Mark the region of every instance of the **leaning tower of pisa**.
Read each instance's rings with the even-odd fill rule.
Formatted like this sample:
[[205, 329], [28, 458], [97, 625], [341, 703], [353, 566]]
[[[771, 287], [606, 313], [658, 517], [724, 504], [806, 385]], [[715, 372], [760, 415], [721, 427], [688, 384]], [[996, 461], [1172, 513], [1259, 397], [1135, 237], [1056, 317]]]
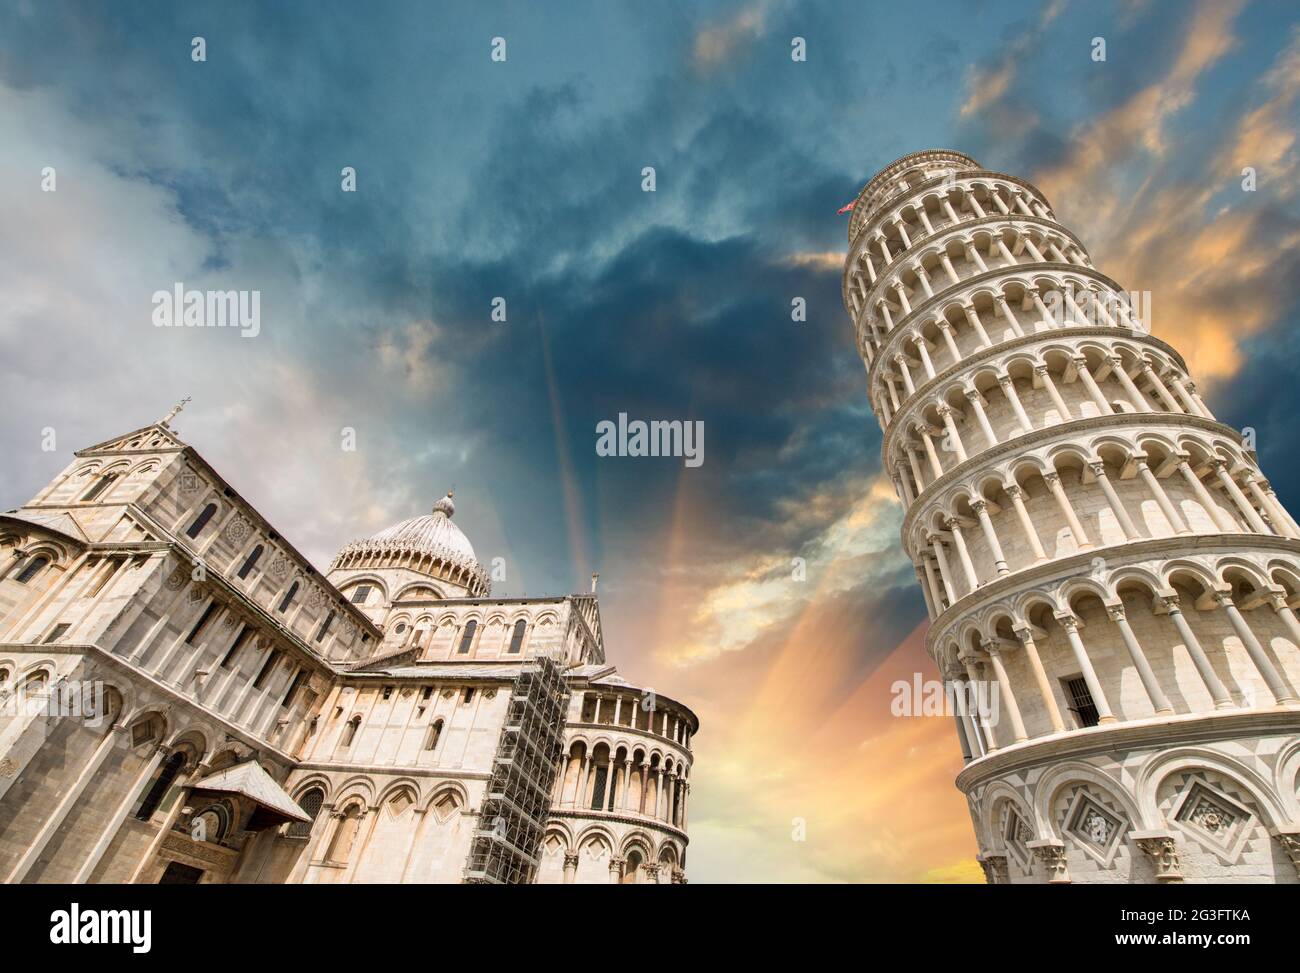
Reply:
[[1198, 394], [1178, 351], [1149, 332], [1143, 302], [1094, 266], [1087, 250], [1034, 186], [951, 151], [924, 151], [884, 167], [861, 191], [852, 209], [843, 290], [883, 437], [883, 464], [906, 510], [900, 538], [924, 593], [931, 621], [926, 647], [944, 679], [965, 763], [956, 783], [968, 799], [985, 875], [990, 883], [1300, 881], [1300, 621], [1300, 525], [1281, 505], [1240, 433], [1219, 422]]

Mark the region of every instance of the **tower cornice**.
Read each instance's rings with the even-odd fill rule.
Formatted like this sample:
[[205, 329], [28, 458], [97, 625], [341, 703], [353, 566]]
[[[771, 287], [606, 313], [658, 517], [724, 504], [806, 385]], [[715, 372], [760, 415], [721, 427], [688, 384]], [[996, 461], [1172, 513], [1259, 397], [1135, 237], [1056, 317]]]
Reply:
[[[965, 359], [963, 363], [951, 366], [917, 387], [915, 392], [900, 404], [900, 408], [892, 417], [885, 432], [881, 448], [882, 454], [888, 455], [892, 449], [900, 429], [906, 430], [905, 420], [915, 407], [936, 390], [966, 372], [1009, 353], [1046, 343], [1051, 344], [1056, 335], [1079, 338], [1116, 338], [1115, 328], [1098, 327], [1079, 327], [1031, 334], [993, 345]], [[1186, 371], [1185, 362], [1174, 347], [1149, 333], [1131, 332], [1121, 336], [1125, 340], [1152, 345], [1175, 360]], [[1016, 442], [1021, 442], [1028, 437], [1023, 436]]]
[[873, 206], [872, 196], [891, 178], [910, 166], [932, 161], [937, 162], [951, 161], [968, 163], [972, 168], [979, 169], [979, 163], [971, 157], [956, 150], [942, 149], [928, 149], [912, 153], [897, 159], [880, 170], [870, 179], [855, 198], [848, 231], [850, 243], [854, 239], [860, 227], [857, 218], [860, 207], [864, 212]]
[[935, 644], [954, 638], [954, 633], [996, 603], [1005, 601], [1013, 595], [1035, 592], [1046, 595], [1050, 586], [1087, 576], [1094, 561], [1100, 557], [1112, 566], [1195, 553], [1238, 553], [1244, 550], [1258, 552], [1280, 551], [1292, 556], [1300, 556], [1300, 540], [1242, 532], [1176, 536], [1145, 539], [1081, 551], [995, 579], [958, 599], [929, 626], [925, 642], [927, 654], [937, 661]]
[[1125, 413], [1073, 419], [1022, 434], [976, 454], [946, 471], [923, 490], [910, 505], [900, 529], [900, 537], [906, 537], [916, 518], [931, 499], [972, 473], [990, 465], [1007, 456], [1022, 453], [1038, 445], [1096, 430], [1119, 428], [1146, 428], [1165, 420], [1183, 426], [1190, 426], [1223, 435], [1240, 444], [1243, 438], [1238, 431], [1218, 421], [1176, 413]]
[[842, 297], [857, 330], [861, 325], [862, 316], [868, 311], [882, 283], [888, 280], [895, 268], [917, 258], [917, 254], [949, 234], [994, 226], [1008, 226], [1013, 229], [1023, 225], [1032, 225], [1048, 228], [1072, 240], [1086, 254], [1086, 249], [1078, 236], [1054, 220], [1025, 215], [1005, 216], [998, 214], [943, 227], [899, 253], [880, 272], [876, 281], [867, 288], [862, 314], [855, 314], [848, 299], [848, 290], [853, 261], [852, 257], [847, 261], [842, 277]]
[[[960, 287], [964, 289], [1001, 280], [1018, 282], [1023, 274], [1038, 272], [1067, 272], [1094, 280], [1118, 293], [1124, 293], [1122, 286], [1109, 276], [1094, 268], [1049, 261], [1020, 264], [1017, 269], [997, 268], [962, 279]], [[867, 369], [869, 390], [874, 387], [880, 363], [891, 359], [896, 352], [896, 343], [912, 324], [933, 312], [936, 307], [957, 302], [956, 287], [940, 290], [932, 297], [928, 297], [896, 322], [886, 335], [878, 353]], [[1069, 333], [1078, 326], [1069, 326], [1035, 334], [1046, 341], [1051, 335]], [[1110, 335], [1141, 333], [1128, 329], [1107, 328]], [[970, 358], [965, 358], [957, 366], [964, 366]]]

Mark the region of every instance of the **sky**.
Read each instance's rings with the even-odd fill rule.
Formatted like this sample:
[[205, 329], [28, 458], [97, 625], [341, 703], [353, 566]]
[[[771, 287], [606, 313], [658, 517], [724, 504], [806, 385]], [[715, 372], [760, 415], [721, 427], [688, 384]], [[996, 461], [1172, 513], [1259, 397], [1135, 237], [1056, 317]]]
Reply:
[[[182, 396], [194, 397], [174, 427], [319, 568], [345, 543], [427, 510], [448, 488], [481, 562], [505, 565], [495, 593], [549, 595], [587, 590], [596, 571], [608, 656], [628, 678], [686, 703], [698, 714], [687, 865], [692, 882], [965, 882], [981, 880], [966, 804], [952, 782], [962, 763], [950, 718], [891, 716], [893, 682], [938, 676], [924, 652], [925, 606], [897, 537], [903, 511], [880, 467], [880, 438], [840, 291], [848, 218], [836, 215], [877, 170], [910, 151], [949, 147], [1037, 185], [1107, 274], [1150, 295], [1155, 334], [1181, 349], [1216, 415], [1255, 436], [1263, 469], [1293, 511], [1300, 502], [1300, 384], [1295, 381], [1300, 301], [1296, 128], [1300, 109], [1300, 7], [1284, 0], [819, 2], [202, 3], [92, 5], [18, 0], [0, 10], [0, 450], [0, 508], [23, 504], [83, 447], [157, 420]], [[155, 327], [152, 296], [175, 287], [260, 292], [260, 330]], [[703, 422], [705, 460], [597, 455], [597, 425], [618, 416]]]

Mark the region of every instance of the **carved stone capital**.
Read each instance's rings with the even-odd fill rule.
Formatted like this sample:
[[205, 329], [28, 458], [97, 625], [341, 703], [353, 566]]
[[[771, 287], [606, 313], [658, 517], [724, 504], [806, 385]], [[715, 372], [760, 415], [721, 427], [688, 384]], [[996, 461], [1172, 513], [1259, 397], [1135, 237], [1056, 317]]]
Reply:
[[1074, 614], [1065, 614], [1056, 616], [1059, 623], [1067, 633], [1077, 633], [1079, 626], [1079, 619]]
[[1288, 828], [1283, 828], [1272, 832], [1272, 836], [1282, 845], [1296, 870], [1300, 876], [1300, 826], [1293, 826]]
[[1165, 832], [1134, 832], [1131, 836], [1135, 843], [1151, 860], [1156, 870], [1156, 879], [1161, 882], [1182, 882], [1181, 865], [1174, 836]]
[[992, 855], [988, 856], [980, 856], [978, 860], [986, 879], [987, 884], [993, 885], [1004, 884], [1010, 884], [1008, 865], [1006, 856]]
[[1049, 874], [1049, 884], [1070, 884], [1065, 846], [1062, 842], [1052, 839], [1043, 839], [1027, 842], [1027, 847], [1031, 849], [1038, 860], [1047, 870]]

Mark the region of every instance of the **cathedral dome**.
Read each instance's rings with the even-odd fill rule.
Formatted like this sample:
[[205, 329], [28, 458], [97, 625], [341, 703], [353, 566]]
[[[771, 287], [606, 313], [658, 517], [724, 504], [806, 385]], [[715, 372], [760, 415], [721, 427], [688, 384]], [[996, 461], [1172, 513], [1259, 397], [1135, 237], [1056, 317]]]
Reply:
[[491, 590], [487, 575], [479, 564], [470, 541], [452, 520], [455, 510], [451, 492], [434, 503], [431, 513], [403, 521], [380, 531], [369, 538], [347, 544], [336, 556], [332, 568], [367, 568], [403, 567], [451, 582], [466, 589], [467, 593], [475, 597], [486, 595]]
[[384, 529], [371, 537], [370, 542], [377, 544], [390, 544], [405, 549], [412, 549], [461, 562], [477, 564], [475, 553], [467, 537], [451, 519], [455, 509], [451, 493], [435, 502], [431, 513], [406, 520]]

